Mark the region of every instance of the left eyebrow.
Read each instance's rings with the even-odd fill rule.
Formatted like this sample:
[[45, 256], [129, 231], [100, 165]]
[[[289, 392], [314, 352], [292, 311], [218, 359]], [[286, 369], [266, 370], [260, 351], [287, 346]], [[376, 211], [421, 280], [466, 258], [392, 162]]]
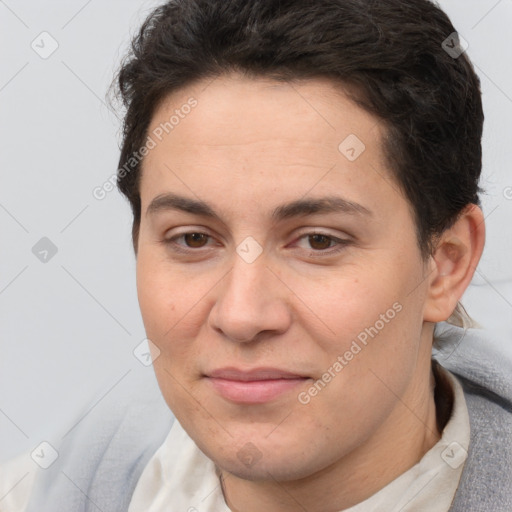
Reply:
[[374, 215], [369, 209], [358, 203], [353, 202], [338, 196], [328, 196], [316, 199], [298, 200], [278, 206], [272, 213], [272, 218], [276, 221], [284, 220], [289, 218], [309, 215], [321, 213], [335, 213], [339, 212], [349, 214], [356, 214], [370, 216]]
[[[361, 204], [350, 201], [339, 196], [327, 196], [325, 197], [310, 199], [301, 199], [280, 205], [273, 210], [271, 216], [274, 221], [279, 221], [291, 218], [316, 214], [327, 213], [335, 213], [339, 212], [349, 214], [355, 214], [368, 216], [372, 216], [373, 212]], [[153, 199], [146, 210], [146, 215], [151, 215], [160, 211], [171, 210], [177, 210], [196, 215], [207, 217], [221, 221], [220, 217], [208, 203], [172, 193], [168, 193], [157, 196]]]

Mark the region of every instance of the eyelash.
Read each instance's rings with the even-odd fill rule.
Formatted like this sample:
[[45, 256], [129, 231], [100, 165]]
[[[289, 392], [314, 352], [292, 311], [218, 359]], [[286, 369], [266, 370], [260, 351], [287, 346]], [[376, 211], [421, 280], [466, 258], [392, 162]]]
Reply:
[[[298, 240], [316, 235], [320, 235], [329, 239], [337, 244], [334, 249], [332, 248], [320, 250], [311, 250], [308, 255], [314, 257], [324, 257], [333, 255], [338, 253], [345, 249], [346, 246], [350, 245], [350, 241], [346, 239], [341, 239], [326, 233], [314, 231], [316, 232], [308, 232], [301, 235]], [[212, 238], [211, 236], [206, 233], [198, 231], [190, 231], [175, 235], [171, 238], [163, 240], [164, 245], [169, 246], [175, 251], [184, 254], [191, 254], [199, 251], [205, 247], [193, 249], [194, 248], [185, 249], [175, 241], [187, 235], [196, 234], [200, 234]]]

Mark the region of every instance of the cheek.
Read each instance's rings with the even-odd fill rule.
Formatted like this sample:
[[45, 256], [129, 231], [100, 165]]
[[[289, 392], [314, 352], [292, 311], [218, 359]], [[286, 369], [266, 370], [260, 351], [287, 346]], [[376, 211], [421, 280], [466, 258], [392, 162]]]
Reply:
[[[197, 360], [196, 347], [190, 340], [195, 336], [196, 326], [192, 324], [196, 310], [192, 305], [197, 302], [199, 290], [182, 275], [154, 257], [154, 252], [140, 250], [137, 261], [137, 293], [146, 335], [159, 349], [158, 357], [153, 361], [153, 368], [163, 397], [172, 411], [184, 411], [185, 416], [198, 414], [194, 407], [194, 401], [190, 401], [188, 393], [184, 392], [184, 387], [189, 389], [197, 371], [193, 364]], [[187, 292], [196, 288], [195, 295]]]
[[388, 267], [388, 276], [384, 276], [383, 272], [366, 267], [352, 267], [349, 273], [344, 272], [343, 276], [327, 280], [320, 284], [312, 280], [303, 283], [302, 290], [303, 297], [307, 297], [313, 313], [325, 326], [325, 331], [329, 346], [333, 347], [333, 340], [343, 340], [343, 344], [339, 346], [334, 346], [338, 351], [348, 347], [342, 346], [359, 336], [362, 342], [368, 335], [367, 330], [383, 332], [388, 331], [399, 315], [397, 310], [403, 309], [406, 298], [402, 284], [398, 279], [389, 278], [390, 270]]
[[[400, 394], [412, 377], [417, 361], [423, 323], [422, 318], [423, 290], [420, 286], [413, 294], [409, 283], [417, 276], [414, 269], [402, 267], [403, 273], [399, 279], [390, 264], [388, 274], [380, 273], [374, 274], [361, 272], [360, 278], [345, 282], [343, 289], [322, 298], [329, 307], [326, 311], [325, 320], [337, 334], [322, 339], [322, 349], [328, 360], [322, 380], [330, 380], [322, 399], [318, 400], [318, 405], [338, 411], [336, 421], [342, 421], [346, 410], [350, 410], [363, 420], [380, 422], [395, 400], [391, 389]], [[344, 402], [342, 408], [335, 408], [340, 402]]]
[[197, 293], [194, 289], [194, 284], [182, 273], [173, 268], [164, 260], [158, 256], [160, 250], [143, 247], [139, 250], [136, 271], [137, 294], [141, 312], [146, 329], [160, 337], [173, 328], [180, 318], [185, 316], [187, 309], [190, 309], [189, 303], [196, 298]]
[[[177, 298], [173, 292], [173, 288], [167, 280], [162, 278], [162, 274], [158, 270], [158, 268], [146, 261], [143, 256], [139, 255], [137, 266], [137, 292], [140, 309], [148, 337], [155, 336], [160, 337], [163, 332], [172, 326], [172, 320], [176, 310], [176, 300]], [[164, 318], [168, 319], [169, 324], [165, 327], [161, 324]]]
[[[148, 258], [141, 251], [137, 261], [137, 291], [139, 304], [146, 335], [160, 350], [159, 356], [153, 363], [158, 380], [162, 383], [171, 378], [165, 371], [175, 373], [169, 363], [179, 357], [175, 352], [180, 352], [180, 343], [168, 343], [172, 339], [179, 339], [179, 333], [183, 326], [184, 313], [181, 309], [185, 300], [182, 293], [175, 290], [182, 290], [183, 286], [171, 279], [167, 272], [163, 271], [160, 265]], [[181, 352], [185, 351], [183, 346]]]
[[313, 304], [324, 305], [317, 312], [325, 327], [315, 333], [311, 332], [315, 353], [322, 352], [324, 380], [333, 381], [327, 385], [332, 390], [324, 395], [328, 403], [337, 401], [342, 394], [347, 401], [347, 405], [356, 410], [360, 403], [378, 403], [388, 395], [379, 377], [398, 389], [402, 389], [414, 368], [417, 359], [423, 322], [422, 310], [425, 292], [421, 286], [412, 292], [421, 275], [419, 267], [413, 263], [390, 259], [382, 264], [378, 269], [370, 265], [353, 267], [350, 279], [333, 279], [321, 286], [310, 287]]
[[199, 345], [193, 341], [198, 339], [205, 323], [210, 302], [207, 296], [218, 277], [214, 275], [195, 278], [193, 272], [185, 272], [170, 265], [165, 261], [159, 261], [150, 250], [140, 252], [137, 262], [137, 290], [139, 305], [147, 337], [159, 348], [160, 354], [154, 365], [158, 377], [170, 379], [169, 375], [165, 376], [165, 369], [176, 376], [180, 374], [195, 375], [194, 363], [198, 360]]

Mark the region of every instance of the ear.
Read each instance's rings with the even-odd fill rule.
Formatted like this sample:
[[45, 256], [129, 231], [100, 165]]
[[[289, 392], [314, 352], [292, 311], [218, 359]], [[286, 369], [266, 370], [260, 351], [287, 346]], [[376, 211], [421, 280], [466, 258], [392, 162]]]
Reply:
[[429, 262], [430, 271], [428, 291], [424, 311], [424, 322], [440, 322], [448, 319], [471, 281], [483, 251], [485, 240], [485, 225], [482, 211], [476, 204], [469, 204], [463, 210], [454, 224], [442, 233]]

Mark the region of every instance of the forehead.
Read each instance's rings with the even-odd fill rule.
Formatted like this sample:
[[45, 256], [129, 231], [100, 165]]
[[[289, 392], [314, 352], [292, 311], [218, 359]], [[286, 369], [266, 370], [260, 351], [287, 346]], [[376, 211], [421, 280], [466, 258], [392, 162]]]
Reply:
[[384, 129], [379, 120], [355, 104], [339, 86], [327, 80], [317, 79], [291, 83], [262, 78], [254, 79], [233, 74], [202, 81], [167, 96], [155, 111], [147, 133], [155, 140], [155, 146], [144, 159], [142, 167], [141, 196], [144, 209], [154, 197], [177, 188], [192, 196], [208, 197], [215, 193], [218, 198], [230, 197], [242, 207], [249, 201], [266, 204], [273, 195], [282, 200], [286, 195], [291, 200], [309, 193], [325, 195], [337, 188], [348, 199], [371, 208], [378, 195], [399, 193], [384, 162], [381, 144]]
[[[153, 133], [163, 130], [162, 136], [167, 136], [190, 144], [215, 146], [234, 145], [247, 142], [256, 143], [265, 139], [265, 143], [292, 138], [306, 144], [317, 145], [320, 141], [322, 147], [337, 152], [338, 146], [331, 143], [342, 140], [350, 134], [357, 135], [361, 139], [378, 137], [382, 130], [379, 120], [355, 104], [348, 95], [349, 89], [325, 79], [312, 79], [290, 82], [277, 81], [269, 78], [248, 78], [232, 72], [209, 80], [204, 80], [165, 96], [154, 113], [148, 132]], [[185, 121], [188, 117], [201, 122]], [[186, 106], [193, 102], [197, 104], [192, 108]]]

